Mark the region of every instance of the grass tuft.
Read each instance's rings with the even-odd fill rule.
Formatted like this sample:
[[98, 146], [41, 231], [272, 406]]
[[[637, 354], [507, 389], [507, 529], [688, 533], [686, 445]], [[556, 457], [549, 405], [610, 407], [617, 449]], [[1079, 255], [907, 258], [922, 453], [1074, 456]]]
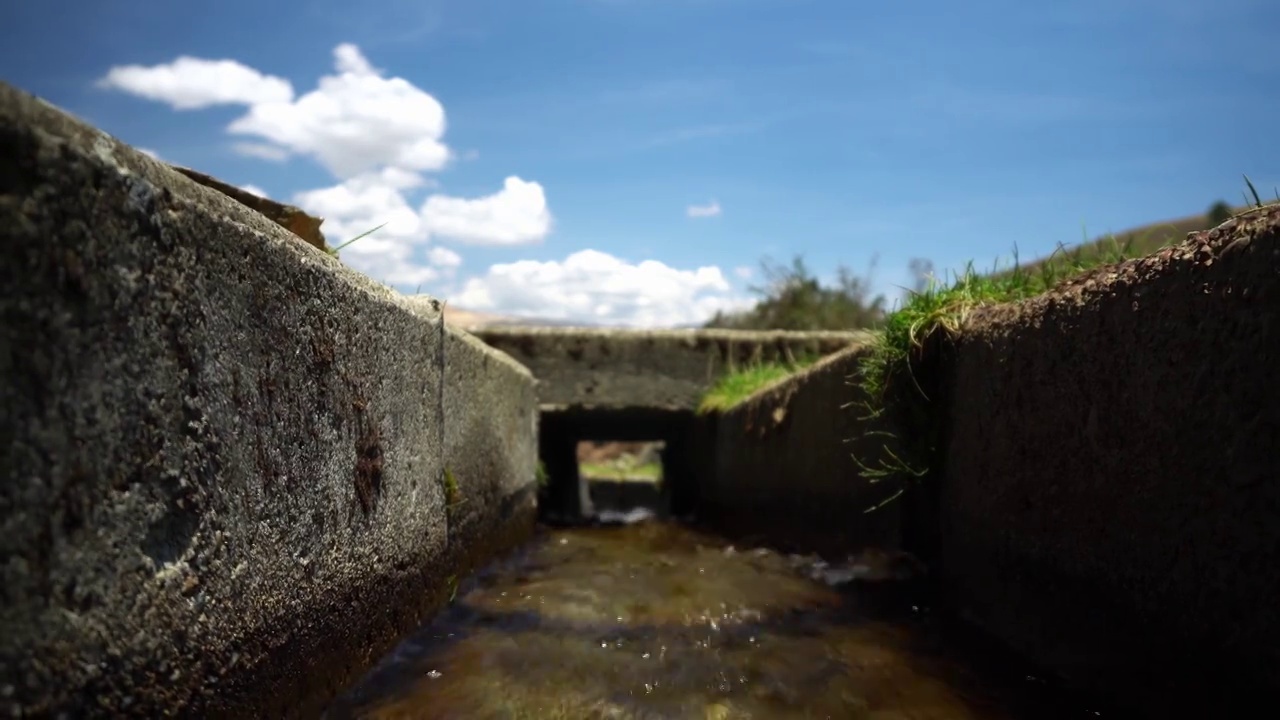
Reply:
[[972, 262], [948, 284], [932, 278], [923, 290], [909, 294], [903, 306], [887, 315], [883, 330], [874, 336], [854, 378], [864, 392], [865, 400], [855, 406], [865, 420], [875, 420], [891, 412], [895, 432], [878, 430], [867, 433], [883, 441], [874, 458], [854, 457], [863, 478], [870, 483], [891, 482], [899, 486], [888, 499], [866, 511], [874, 511], [898, 498], [913, 483], [927, 476], [937, 446], [930, 395], [914, 373], [931, 342], [951, 342], [961, 331], [971, 313], [979, 307], [1022, 300], [1052, 289], [1063, 281], [1094, 268], [1149, 253], [1151, 245], [1145, 237], [1130, 237], [1122, 241], [1112, 236], [1102, 242], [1069, 249], [1062, 245], [1049, 257], [1028, 266], [1020, 264], [1015, 247], [1013, 267], [980, 274], [974, 270]]
[[445, 467], [443, 472], [444, 474], [444, 486], [446, 505], [450, 507], [460, 504], [462, 501], [459, 483], [450, 468]]
[[336, 247], [330, 248], [328, 249], [328, 253], [336, 257], [340, 251], [358, 240], [368, 236], [379, 230], [388, 223], [384, 223], [364, 232], [347, 241]]
[[731, 370], [721, 377], [716, 383], [702, 398], [696, 411], [700, 414], [722, 412], [736, 405], [763, 388], [770, 386], [813, 364], [818, 359], [813, 357], [804, 357], [787, 361], [767, 362], [758, 362], [744, 368]]
[[[1246, 174], [1243, 178], [1246, 185], [1252, 197], [1253, 203], [1251, 207], [1258, 208], [1264, 207], [1264, 203], [1262, 202], [1256, 188]], [[1249, 204], [1249, 196], [1246, 196], [1246, 204]]]
[[592, 479], [621, 481], [628, 480], [659, 481], [662, 476], [662, 468], [660, 463], [654, 462], [641, 464], [636, 462], [635, 457], [625, 456], [612, 462], [598, 463], [581, 463], [579, 469], [581, 477]]

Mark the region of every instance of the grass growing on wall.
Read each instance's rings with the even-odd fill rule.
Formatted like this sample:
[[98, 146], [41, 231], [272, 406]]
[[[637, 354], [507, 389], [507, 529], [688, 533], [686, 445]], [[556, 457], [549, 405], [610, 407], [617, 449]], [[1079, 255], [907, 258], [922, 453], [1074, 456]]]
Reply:
[[336, 247], [327, 248], [327, 252], [334, 257], [338, 257], [340, 251], [355, 242], [363, 238], [371, 235], [386, 225], [385, 222], [380, 225], [364, 232], [341, 244]]
[[636, 464], [629, 458], [623, 458], [620, 462], [600, 463], [581, 463], [579, 470], [582, 477], [593, 479], [608, 480], [625, 480], [632, 479], [650, 481], [656, 481], [662, 478], [662, 464], [654, 462], [641, 464]]
[[743, 368], [732, 370], [723, 375], [703, 397], [698, 407], [698, 412], [702, 414], [724, 411], [736, 405], [763, 388], [770, 386], [812, 365], [818, 358], [807, 356], [789, 361], [759, 362]]
[[[1049, 257], [1026, 266], [1020, 263], [1015, 249], [1013, 267], [978, 275], [971, 264], [950, 283], [930, 282], [923, 291], [910, 294], [902, 307], [886, 316], [884, 329], [874, 336], [855, 376], [867, 399], [855, 408], [866, 420], [892, 414], [898, 432], [876, 431], [868, 433], [884, 440], [875, 458], [854, 456], [863, 478], [873, 483], [892, 482], [898, 487], [885, 501], [867, 510], [871, 512], [897, 499], [913, 482], [927, 476], [937, 449], [936, 426], [932, 413], [931, 401], [912, 372], [914, 362], [920, 359], [928, 342], [935, 338], [948, 342], [960, 332], [969, 314], [978, 307], [1021, 300], [1044, 293], [1068, 279], [1095, 268], [1148, 254], [1184, 239], [1175, 235], [1152, 236], [1153, 230], [1146, 234], [1131, 234], [1123, 240], [1112, 237], [1071, 249], [1061, 246]], [[1264, 203], [1252, 182], [1244, 176], [1246, 206], [1232, 213], [1233, 218], [1280, 202], [1280, 190], [1276, 190], [1276, 203]]]
[[1123, 241], [1112, 238], [1110, 242], [1094, 245], [1084, 252], [1059, 246], [1053, 255], [1028, 267], [1018, 262], [1016, 250], [1013, 267], [982, 274], [974, 271], [972, 263], [948, 284], [933, 280], [922, 291], [909, 294], [902, 307], [887, 316], [883, 330], [875, 335], [854, 379], [865, 393], [866, 401], [853, 409], [867, 420], [879, 418], [892, 411], [898, 434], [876, 431], [883, 443], [875, 457], [855, 457], [863, 478], [872, 483], [891, 482], [898, 487], [884, 502], [868, 509], [868, 513], [897, 499], [912, 483], [927, 475], [936, 449], [931, 401], [911, 370], [930, 339], [936, 337], [944, 342], [953, 339], [961, 330], [970, 313], [978, 307], [1021, 300], [1046, 292], [1065, 280], [1102, 265], [1149, 253], [1151, 245], [1142, 238], [1128, 238]]

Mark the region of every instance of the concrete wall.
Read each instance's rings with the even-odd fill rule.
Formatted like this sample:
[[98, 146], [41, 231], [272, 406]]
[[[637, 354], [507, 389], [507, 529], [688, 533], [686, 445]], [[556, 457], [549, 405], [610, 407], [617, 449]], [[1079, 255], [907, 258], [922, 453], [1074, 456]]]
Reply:
[[864, 436], [873, 427], [860, 420], [861, 413], [848, 405], [865, 399], [851, 379], [865, 350], [858, 344], [821, 360], [812, 367], [758, 393], [725, 412], [700, 417], [697, 433], [697, 512], [701, 519], [731, 533], [758, 536], [800, 549], [837, 554], [864, 546], [897, 547], [900, 542], [900, 508], [894, 505], [866, 514], [895, 490], [891, 486], [871, 485], [861, 478], [852, 453], [870, 457], [879, 453], [881, 440]]
[[525, 539], [537, 512], [536, 464], [538, 455], [538, 422], [536, 384], [528, 370], [504, 354], [489, 347], [471, 335], [446, 324], [443, 407], [444, 455], [449, 473], [458, 486], [449, 510], [449, 545], [452, 558], [464, 573]]
[[[934, 406], [942, 440], [934, 472], [915, 496], [868, 517], [860, 511], [873, 503], [872, 488], [859, 478], [844, 440], [886, 428], [860, 425], [853, 410], [840, 407], [859, 398], [844, 379], [854, 371], [860, 349], [849, 349], [699, 425], [699, 511], [719, 526], [810, 549], [840, 552], [866, 543], [890, 547], [922, 528], [932, 543], [931, 574], [946, 608], [1059, 679], [1123, 707], [1135, 717], [1246, 716], [1280, 688], [1280, 571], [1280, 454], [1280, 385], [1273, 376], [1280, 351], [1280, 206], [1246, 216], [1146, 259], [1105, 268], [1034, 300], [977, 311], [954, 344], [936, 343], [918, 381], [940, 391]], [[875, 458], [878, 441], [869, 438], [861, 453]]]
[[539, 398], [542, 405], [611, 408], [639, 407], [694, 410], [706, 390], [731, 366], [783, 358], [831, 354], [864, 336], [857, 333], [817, 332], [810, 333], [709, 330], [640, 331], [567, 328], [487, 328], [475, 332], [480, 339], [505, 352], [530, 369], [539, 382]]
[[941, 509], [940, 571], [965, 617], [1085, 687], [1121, 687], [1148, 706], [1182, 718], [1199, 701], [1217, 716], [1232, 716], [1226, 708], [1280, 689], [1280, 570], [1280, 384], [1275, 379], [1280, 350], [1280, 207], [1244, 217], [1148, 258], [1102, 269], [1061, 289], [1020, 304], [989, 309], [971, 318], [943, 383], [951, 389]]
[[[448, 577], [503, 544], [478, 539], [498, 534], [511, 543], [530, 527], [536, 446], [533, 380], [507, 358], [443, 327], [435, 303], [408, 300], [354, 272], [259, 215], [25, 94], [0, 84], [0, 474], [0, 708], [5, 714], [270, 716], [314, 713], [326, 698], [349, 683], [449, 596]], [[446, 510], [445, 467], [458, 479], [463, 510]]]

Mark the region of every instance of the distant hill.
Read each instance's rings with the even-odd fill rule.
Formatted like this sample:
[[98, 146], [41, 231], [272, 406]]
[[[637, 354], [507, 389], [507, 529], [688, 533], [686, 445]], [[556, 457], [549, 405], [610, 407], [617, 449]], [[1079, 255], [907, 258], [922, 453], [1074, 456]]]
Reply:
[[[1206, 230], [1212, 228], [1207, 213], [1149, 224], [1121, 232], [1109, 234], [1076, 246], [1064, 247], [1050, 256], [1022, 263], [1023, 270], [1034, 270], [1046, 262], [1079, 263], [1087, 264], [1099, 257], [1114, 259], [1118, 253], [1126, 257], [1142, 257], [1153, 253], [1163, 247], [1184, 241], [1189, 233]], [[1248, 210], [1249, 206], [1232, 207], [1233, 214]], [[1011, 271], [1006, 270], [996, 274], [1001, 275]]]

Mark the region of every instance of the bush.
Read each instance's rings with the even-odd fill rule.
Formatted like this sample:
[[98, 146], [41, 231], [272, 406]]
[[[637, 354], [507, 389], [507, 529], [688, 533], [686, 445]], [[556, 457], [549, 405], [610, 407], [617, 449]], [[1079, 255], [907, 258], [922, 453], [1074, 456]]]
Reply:
[[810, 273], [801, 256], [796, 255], [789, 267], [766, 259], [761, 262], [765, 282], [764, 286], [753, 286], [750, 290], [761, 298], [751, 310], [738, 313], [717, 313], [704, 327], [761, 330], [843, 330], [878, 327], [884, 320], [886, 300], [882, 294], [871, 298], [870, 277], [855, 276], [846, 266], [839, 266], [834, 286], [825, 286]]
[[1219, 225], [1232, 217], [1233, 213], [1232, 207], [1224, 201], [1219, 200], [1210, 207], [1206, 214], [1207, 221], [1210, 227], [1215, 227]]

